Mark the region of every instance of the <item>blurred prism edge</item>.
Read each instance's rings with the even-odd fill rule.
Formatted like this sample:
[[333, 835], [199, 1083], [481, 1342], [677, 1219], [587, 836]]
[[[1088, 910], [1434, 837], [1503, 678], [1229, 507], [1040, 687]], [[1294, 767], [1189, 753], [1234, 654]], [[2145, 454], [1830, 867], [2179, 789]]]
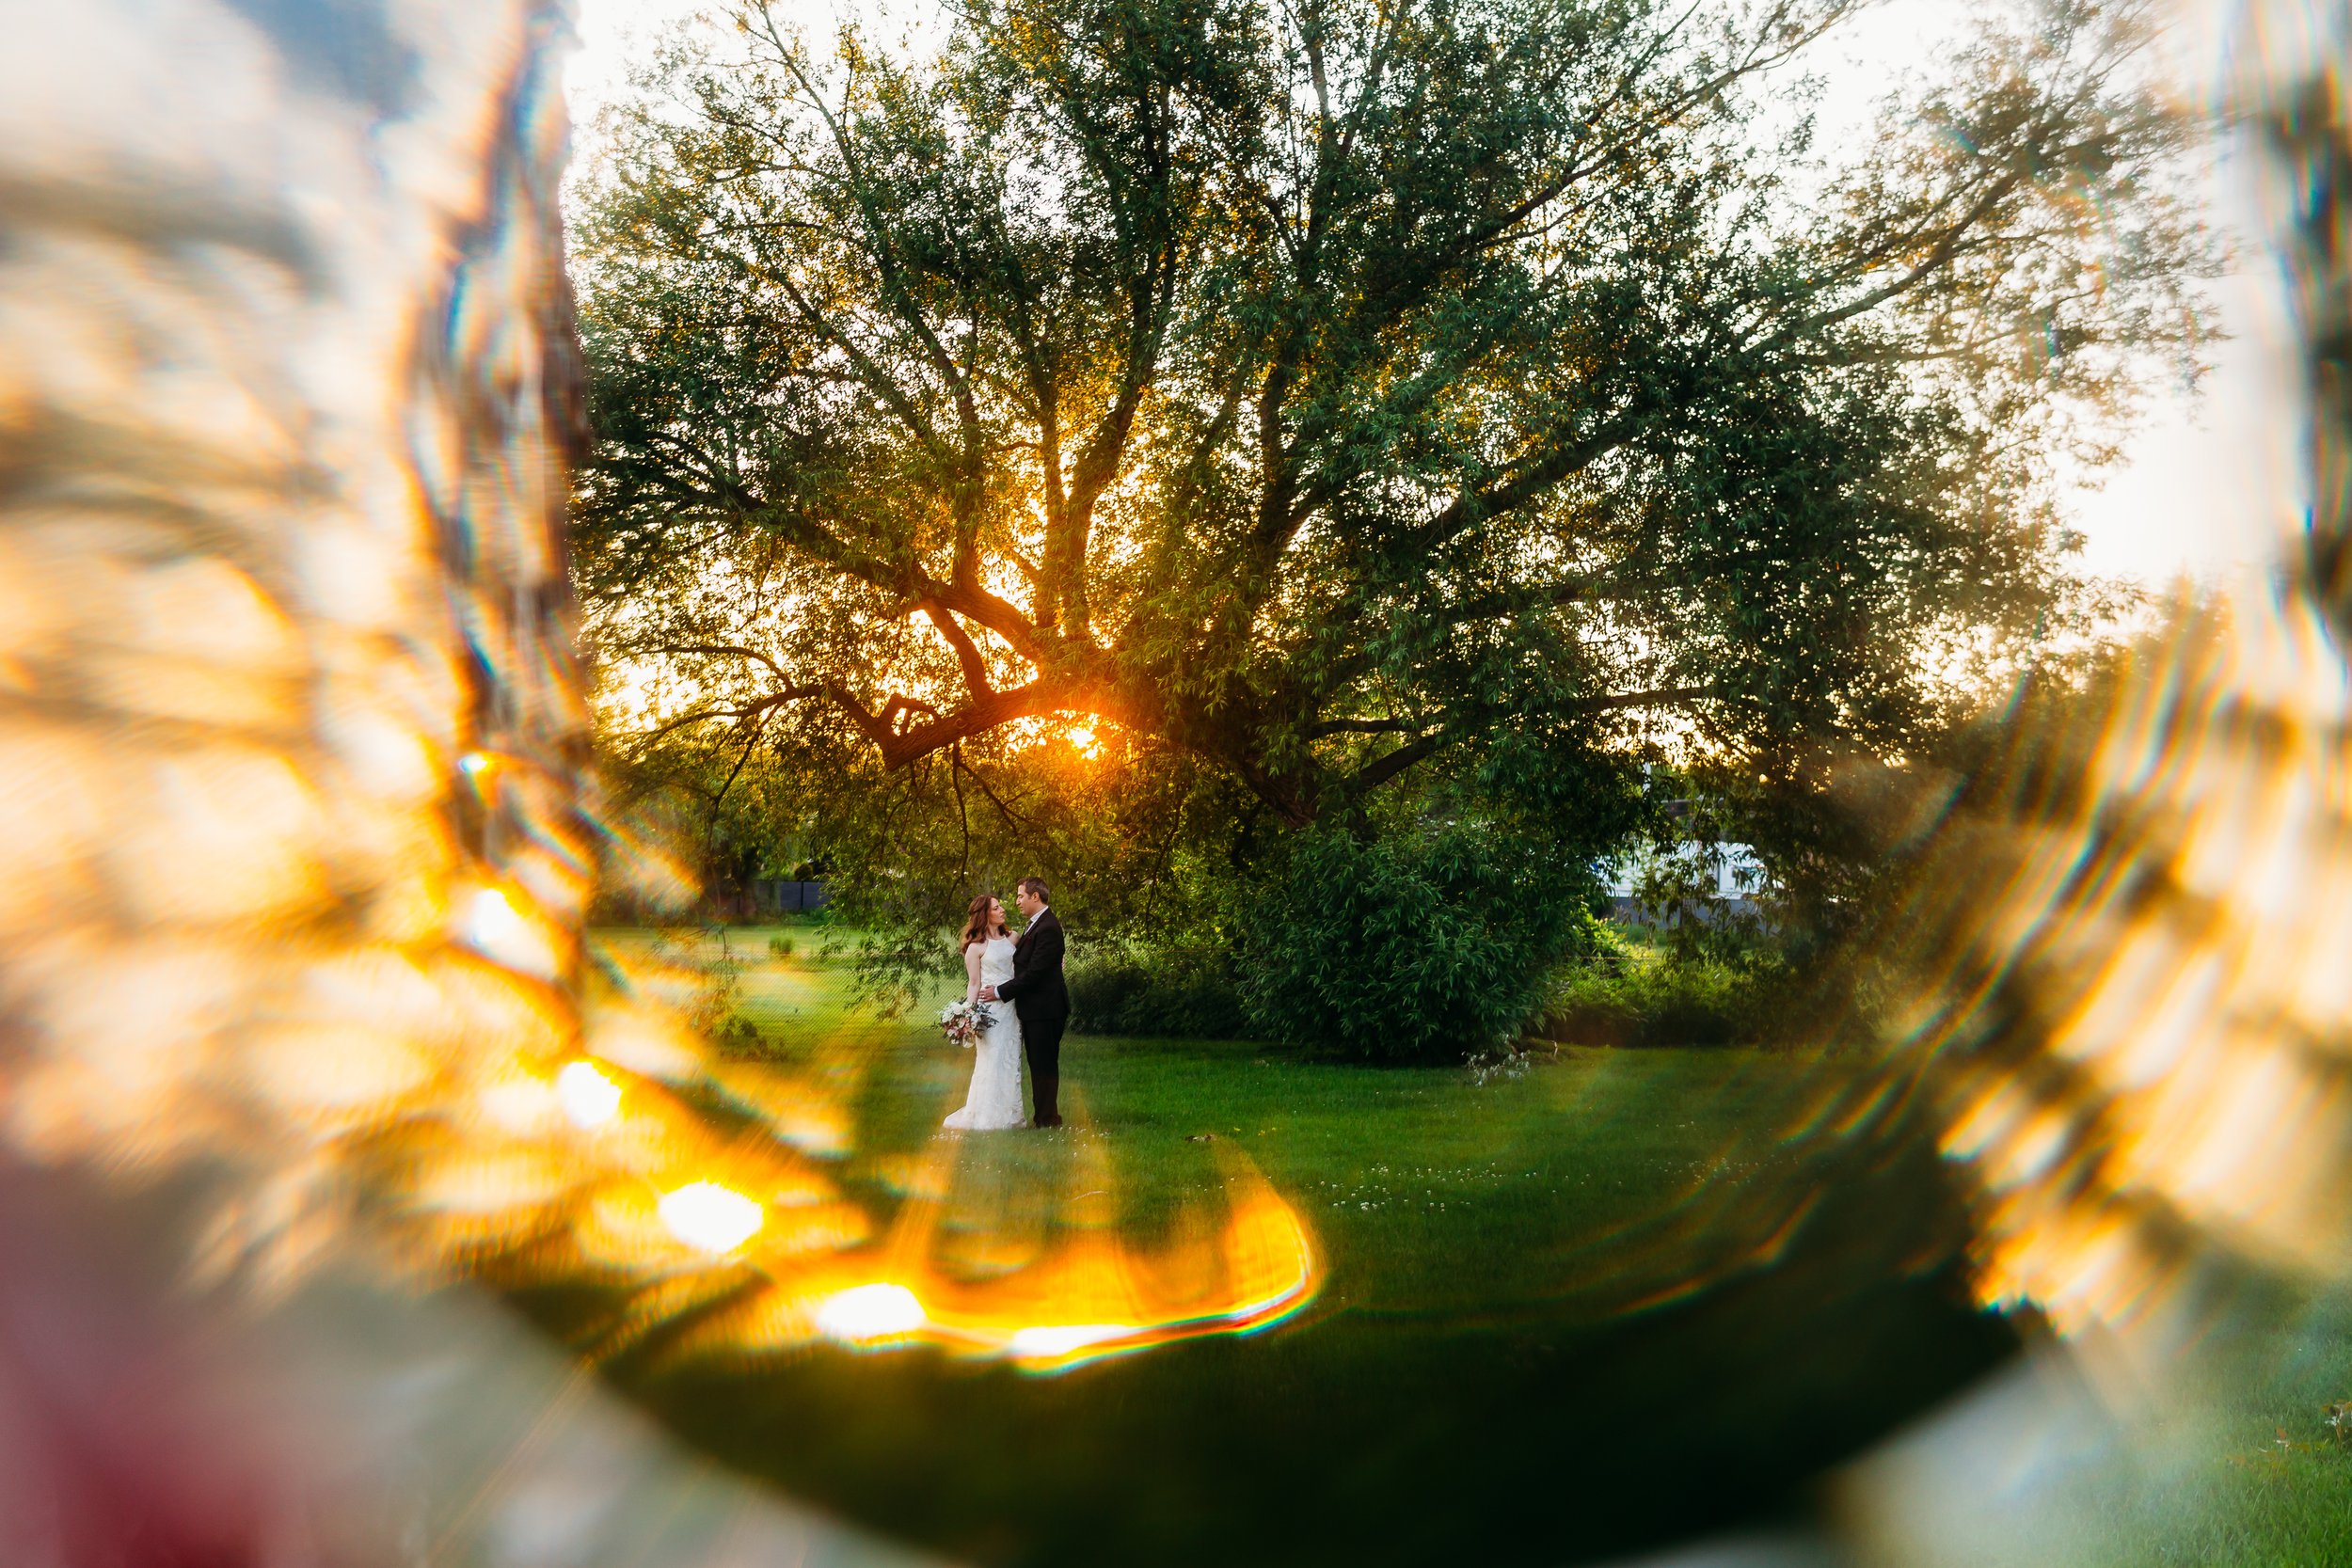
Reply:
[[[565, 8], [534, 0], [171, 0], [8, 8], [0, 71], [0, 1561], [37, 1565], [864, 1562], [889, 1556], [689, 1461], [484, 1297], [451, 1282], [485, 1238], [528, 1236], [599, 1173], [552, 1085], [583, 1049], [581, 911], [599, 861], [628, 860], [582, 803], [588, 720], [575, 660], [561, 515], [581, 414], [558, 213]], [[687, 1031], [624, 1016], [610, 1045], [643, 1067], [668, 1063]]]
[[386, 1291], [380, 1278], [328, 1264], [265, 1305], [182, 1289], [179, 1239], [203, 1202], [194, 1191], [99, 1192], [85, 1179], [9, 1164], [0, 1177], [0, 1560], [28, 1568], [202, 1564], [358, 1567], [424, 1562], [674, 1568], [798, 1563], [833, 1568], [922, 1562], [712, 1471], [596, 1387], [592, 1377], [487, 1299], [454, 1291], [424, 1298]]
[[[565, 7], [548, 0], [83, 0], [11, 8], [0, 97], [0, 1560], [22, 1564], [316, 1563], [697, 1564], [911, 1560], [706, 1467], [463, 1281], [470, 1258], [542, 1239], [569, 1265], [635, 1278], [675, 1266], [652, 1219], [605, 1204], [665, 1132], [592, 1141], [558, 1082], [591, 1054], [649, 1086], [696, 1078], [697, 1042], [654, 987], [589, 1010], [581, 917], [598, 875], [672, 876], [598, 822], [561, 519], [582, 413], [560, 233]], [[2086, 706], [2022, 705], [1982, 773], [1910, 806], [1917, 895], [1873, 956], [1899, 998], [1871, 1042], [1931, 1103], [1974, 1196], [1979, 1293], [2045, 1314], [2059, 1338], [1994, 1388], [1830, 1484], [1828, 1512], [1874, 1560], [1938, 1561], [1937, 1520], [1983, 1513], [2016, 1475], [1975, 1461], [2031, 1440], [2062, 1456], [2113, 1443], [2109, 1400], [2150, 1389], [2239, 1274], [2329, 1281], [2352, 1272], [2352, 694], [2342, 652], [2352, 609], [2352, 162], [2341, 8], [2293, 28], [2285, 4], [2245, 108], [2294, 197], [2283, 239], [2312, 352], [2315, 515], [2276, 596], [2181, 616]], [[779, 1154], [778, 1188], [813, 1177]]]

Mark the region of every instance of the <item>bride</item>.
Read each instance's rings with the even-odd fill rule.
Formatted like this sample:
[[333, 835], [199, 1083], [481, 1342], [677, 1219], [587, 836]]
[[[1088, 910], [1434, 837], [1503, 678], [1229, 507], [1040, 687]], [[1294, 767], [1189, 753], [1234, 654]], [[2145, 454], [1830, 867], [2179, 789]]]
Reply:
[[[1022, 1038], [1019, 1018], [1009, 1003], [993, 1004], [993, 1023], [977, 1037], [974, 1050], [974, 1068], [965, 1105], [946, 1118], [946, 1129], [979, 1131], [1014, 1129], [1025, 1126], [1021, 1078]], [[972, 901], [961, 941], [967, 978], [966, 1002], [976, 1001], [982, 987], [1000, 985], [1012, 977], [1015, 942], [1009, 934], [1002, 903], [985, 895]]]

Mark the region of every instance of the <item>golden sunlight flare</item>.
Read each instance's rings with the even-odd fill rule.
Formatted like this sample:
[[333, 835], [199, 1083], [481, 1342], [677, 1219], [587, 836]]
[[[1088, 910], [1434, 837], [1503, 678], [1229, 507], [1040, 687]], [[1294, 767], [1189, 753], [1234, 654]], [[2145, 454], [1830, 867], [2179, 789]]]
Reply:
[[707, 1253], [722, 1254], [735, 1251], [762, 1228], [766, 1215], [758, 1203], [718, 1183], [698, 1180], [664, 1196], [658, 1208], [662, 1222], [677, 1238]]
[[2074, 721], [2026, 728], [1965, 810], [1945, 823], [1895, 949], [1912, 968], [1910, 1029], [1946, 1099], [1943, 1148], [1979, 1185], [1978, 1290], [1989, 1304], [2037, 1303], [2063, 1330], [2124, 1327], [2179, 1302], [2193, 1233], [2273, 1267], [2328, 1276], [2352, 1267], [2352, 1168], [2312, 1151], [2342, 1148], [2352, 1117], [2343, 1019], [2352, 1001], [2352, 844], [2344, 831], [2352, 799], [2352, 683], [2339, 644], [2306, 600], [2188, 614], [2142, 647], [2140, 675], [2117, 700]]
[[761, 1243], [746, 1250], [745, 1262], [769, 1278], [762, 1290], [735, 1293], [689, 1332], [682, 1353], [737, 1357], [784, 1352], [821, 1338], [866, 1352], [931, 1347], [961, 1358], [1005, 1361], [1031, 1373], [1049, 1373], [1191, 1338], [1257, 1333], [1298, 1313], [1321, 1289], [1322, 1268], [1305, 1220], [1241, 1155], [1225, 1157], [1214, 1193], [1194, 1205], [1158, 1245], [1138, 1244], [1117, 1223], [1114, 1174], [1098, 1155], [1085, 1164], [1089, 1193], [1057, 1212], [1041, 1238], [1027, 1221], [979, 1200], [960, 1201], [956, 1149], [943, 1145], [887, 1233], [874, 1245], [822, 1259], [772, 1256]]
[[619, 1115], [622, 1088], [593, 1063], [584, 1060], [568, 1063], [557, 1076], [556, 1088], [559, 1101], [568, 1119], [583, 1130], [604, 1126]]
[[1209, 1179], [1163, 1232], [1139, 1240], [1121, 1220], [1120, 1175], [1102, 1138], [1083, 1133], [1072, 1144], [1071, 1196], [1042, 1192], [1008, 1203], [1003, 1163], [1019, 1146], [983, 1140], [931, 1139], [886, 1196], [868, 1196], [850, 1183], [858, 1152], [847, 1104], [857, 1080], [832, 1071], [713, 1060], [682, 1023], [704, 972], [684, 950], [597, 947], [598, 987], [584, 1014], [588, 1053], [536, 1071], [517, 1060], [484, 1080], [469, 1135], [419, 1144], [408, 1232], [427, 1257], [458, 1255], [504, 1283], [599, 1282], [612, 1293], [616, 1323], [595, 1338], [601, 1354], [659, 1338], [679, 1355], [750, 1360], [826, 1344], [866, 1353], [921, 1348], [1049, 1373], [1189, 1338], [1260, 1332], [1313, 1301], [1323, 1278], [1317, 1247], [1302, 1216], [1240, 1153], [1222, 1151]]
[[912, 1291], [902, 1285], [880, 1283], [848, 1287], [830, 1295], [817, 1312], [817, 1327], [830, 1338], [861, 1345], [914, 1334], [925, 1326], [928, 1318], [920, 1302]]

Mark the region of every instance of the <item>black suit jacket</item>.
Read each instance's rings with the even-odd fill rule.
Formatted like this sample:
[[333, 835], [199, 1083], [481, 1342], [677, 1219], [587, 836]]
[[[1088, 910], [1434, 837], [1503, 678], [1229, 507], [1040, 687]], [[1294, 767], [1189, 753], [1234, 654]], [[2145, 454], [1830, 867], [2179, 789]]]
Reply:
[[1049, 906], [1032, 920], [1016, 943], [1013, 977], [995, 987], [999, 998], [1013, 1001], [1019, 1016], [1026, 1022], [1065, 1020], [1071, 1008], [1063, 971], [1065, 946], [1063, 930]]

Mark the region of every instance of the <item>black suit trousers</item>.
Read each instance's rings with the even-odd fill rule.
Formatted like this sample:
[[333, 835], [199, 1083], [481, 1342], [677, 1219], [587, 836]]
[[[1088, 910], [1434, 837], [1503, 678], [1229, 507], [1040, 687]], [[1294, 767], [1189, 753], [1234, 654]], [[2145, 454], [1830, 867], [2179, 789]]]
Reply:
[[1041, 997], [1035, 1007], [1016, 1000], [1016, 1012], [1020, 1020], [1032, 1088], [1035, 1119], [1048, 1126], [1059, 1119], [1057, 1101], [1059, 1052], [1068, 1016], [1067, 1007], [1054, 1006]]

